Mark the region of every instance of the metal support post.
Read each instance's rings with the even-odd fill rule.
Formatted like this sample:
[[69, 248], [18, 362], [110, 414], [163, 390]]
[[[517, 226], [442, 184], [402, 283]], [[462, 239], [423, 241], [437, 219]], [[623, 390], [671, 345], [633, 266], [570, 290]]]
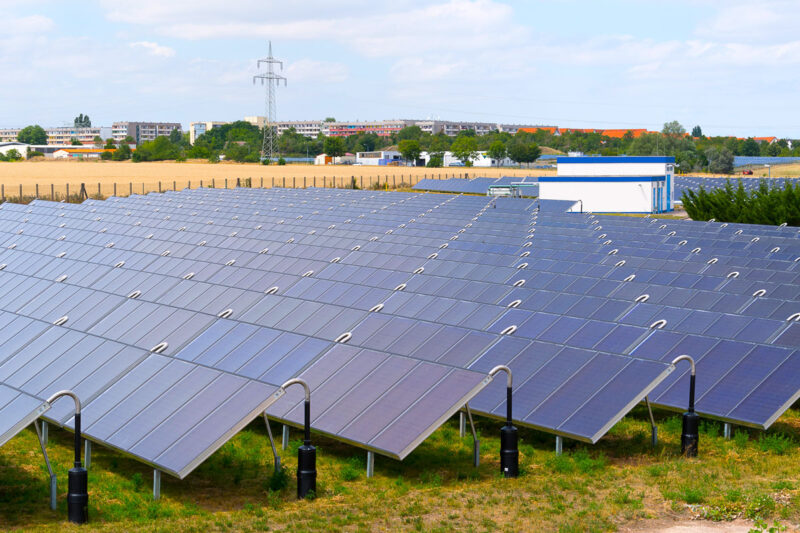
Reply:
[[732, 435], [732, 427], [730, 423], [724, 423], [723, 430], [724, 438], [727, 439], [731, 439]]
[[471, 412], [468, 403], [465, 406], [467, 415], [469, 420], [471, 431], [473, 438], [473, 464], [475, 468], [479, 467], [480, 459], [480, 443], [474, 424]]
[[41, 427], [42, 434], [41, 438], [43, 443], [45, 446], [48, 444], [49, 438], [49, 425], [47, 421], [42, 420], [41, 423], [42, 429]]
[[156, 501], [160, 500], [161, 492], [161, 471], [157, 469], [154, 469], [153, 474], [153, 500]]
[[366, 478], [372, 478], [374, 474], [374, 452], [370, 451], [367, 451], [366, 474]]
[[46, 443], [44, 431], [47, 423], [43, 420], [41, 423], [43, 427], [40, 431], [39, 425], [34, 420], [34, 426], [37, 432], [46, 465], [50, 478], [50, 506], [51, 510], [57, 510], [57, 478], [51, 466], [46, 449]]
[[658, 441], [658, 429], [655, 423], [654, 418], [651, 407], [651, 405], [649, 402], [649, 398], [645, 395], [645, 401], [648, 411], [651, 424], [651, 445], [654, 449], [657, 445]]
[[556, 455], [561, 455], [563, 452], [563, 439], [562, 437], [557, 435], [555, 438], [555, 451]]
[[286, 450], [288, 448], [289, 444], [289, 426], [288, 426], [284, 424], [282, 427], [282, 442], [281, 446], [282, 450]]
[[465, 437], [466, 425], [466, 414], [462, 411], [463, 412], [459, 412], [459, 434], [460, 438], [464, 438]]
[[87, 471], [91, 466], [91, 458], [92, 444], [90, 440], [84, 440], [84, 464]]
[[280, 457], [277, 453], [268, 417], [266, 412], [264, 412], [263, 415], [266, 427], [268, 434], [271, 447], [274, 459], [274, 464], [275, 472], [279, 471], [281, 467], [280, 461], [281, 461]]

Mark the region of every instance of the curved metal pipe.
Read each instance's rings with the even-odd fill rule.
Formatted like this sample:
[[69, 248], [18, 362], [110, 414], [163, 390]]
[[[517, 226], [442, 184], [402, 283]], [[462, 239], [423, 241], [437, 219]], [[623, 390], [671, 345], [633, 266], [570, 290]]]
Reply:
[[305, 391], [304, 410], [304, 443], [306, 446], [310, 445], [310, 407], [311, 395], [310, 388], [306, 381], [300, 378], [292, 378], [284, 383], [281, 387], [284, 390], [290, 386], [297, 384], [302, 385]]
[[688, 412], [694, 413], [695, 395], [696, 372], [696, 368], [694, 359], [690, 356], [685, 354], [677, 357], [672, 361], [673, 365], [681, 361], [689, 361], [691, 368], [690, 382], [689, 401]]
[[80, 455], [81, 443], [81, 402], [77, 395], [72, 390], [61, 390], [52, 395], [47, 401], [48, 404], [52, 404], [56, 400], [64, 396], [68, 396], [72, 398], [75, 404], [74, 427], [75, 446], [74, 455], [74, 466], [77, 468], [81, 467], [81, 459]]
[[512, 379], [512, 373], [509, 367], [502, 365], [497, 365], [489, 371], [489, 375], [493, 377], [496, 374], [501, 371], [507, 372], [507, 425], [512, 426]]

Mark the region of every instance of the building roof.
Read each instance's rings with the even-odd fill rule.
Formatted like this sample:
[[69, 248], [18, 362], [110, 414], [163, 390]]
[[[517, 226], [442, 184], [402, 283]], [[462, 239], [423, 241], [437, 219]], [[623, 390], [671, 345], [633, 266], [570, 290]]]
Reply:
[[107, 148], [62, 148], [58, 150], [72, 154], [80, 154], [97, 153], [101, 153], [105, 151], [113, 152], [117, 149]]

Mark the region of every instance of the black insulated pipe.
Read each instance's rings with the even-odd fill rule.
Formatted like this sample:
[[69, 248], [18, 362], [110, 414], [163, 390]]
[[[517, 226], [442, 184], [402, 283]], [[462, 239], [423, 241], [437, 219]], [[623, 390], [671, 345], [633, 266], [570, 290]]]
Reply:
[[519, 469], [518, 430], [513, 424], [512, 417], [512, 377], [511, 370], [507, 367], [503, 365], [498, 365], [489, 372], [490, 377], [501, 371], [507, 372], [507, 385], [506, 389], [507, 397], [507, 408], [506, 425], [501, 428], [501, 438], [500, 453], [501, 471], [506, 478], [514, 478], [519, 476]]
[[304, 443], [298, 449], [297, 484], [297, 495], [298, 499], [303, 499], [311, 492], [316, 493], [316, 452], [315, 447], [311, 445], [310, 434], [310, 389], [307, 383], [303, 380], [298, 378], [294, 378], [283, 384], [282, 388], [284, 389], [294, 384], [299, 384], [303, 386], [305, 391], [304, 412]]
[[686, 360], [690, 362], [691, 366], [689, 400], [688, 411], [683, 414], [682, 419], [681, 450], [681, 454], [687, 457], [697, 457], [699, 446], [699, 416], [695, 411], [695, 389], [696, 379], [695, 362], [689, 355], [681, 355], [671, 362], [674, 364], [682, 360]]
[[81, 458], [81, 406], [78, 397], [72, 391], [64, 390], [54, 394], [47, 402], [51, 403], [62, 396], [71, 396], [75, 403], [74, 426], [74, 467], [68, 471], [68, 488], [67, 501], [69, 522], [80, 524], [88, 523], [88, 471], [82, 467]]

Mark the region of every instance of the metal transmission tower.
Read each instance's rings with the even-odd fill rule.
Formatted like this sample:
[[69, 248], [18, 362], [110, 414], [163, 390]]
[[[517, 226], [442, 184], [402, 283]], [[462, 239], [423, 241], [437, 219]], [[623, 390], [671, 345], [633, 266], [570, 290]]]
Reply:
[[264, 134], [261, 155], [262, 160], [272, 161], [274, 152], [274, 143], [276, 132], [273, 125], [276, 113], [276, 88], [282, 80], [286, 86], [287, 82], [287, 78], [276, 73], [274, 68], [277, 63], [280, 67], [281, 72], [283, 67], [283, 62], [274, 58], [272, 52], [271, 41], [269, 41], [269, 54], [267, 58], [259, 59], [257, 63], [258, 68], [261, 68], [262, 63], [266, 64], [266, 72], [253, 76], [253, 83], [260, 79], [262, 86], [266, 84], [265, 108], [265, 117]]

